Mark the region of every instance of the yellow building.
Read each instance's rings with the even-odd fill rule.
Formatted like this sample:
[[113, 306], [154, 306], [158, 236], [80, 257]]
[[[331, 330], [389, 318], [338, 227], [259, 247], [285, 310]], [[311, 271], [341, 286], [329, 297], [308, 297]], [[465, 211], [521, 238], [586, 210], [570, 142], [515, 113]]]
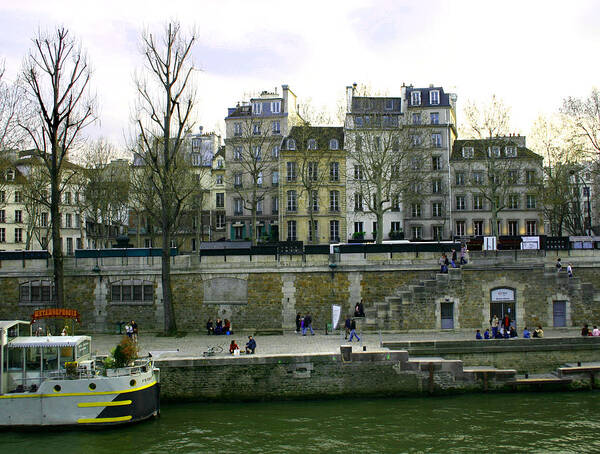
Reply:
[[280, 241], [302, 241], [306, 244], [325, 244], [342, 241], [347, 237], [346, 224], [346, 159], [343, 145], [344, 132], [342, 127], [326, 127], [294, 126], [287, 137], [283, 140], [279, 164], [280, 183], [279, 188], [279, 198], [281, 205], [279, 212]]

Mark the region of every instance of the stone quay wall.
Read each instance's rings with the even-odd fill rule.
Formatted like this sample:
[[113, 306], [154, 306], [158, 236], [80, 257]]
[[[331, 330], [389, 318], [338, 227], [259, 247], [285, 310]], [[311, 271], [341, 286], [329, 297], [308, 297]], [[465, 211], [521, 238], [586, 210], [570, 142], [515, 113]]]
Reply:
[[[296, 313], [312, 313], [314, 328], [322, 330], [331, 320], [331, 304], [342, 306], [342, 317], [352, 312], [354, 305], [362, 299], [368, 313], [362, 329], [403, 331], [414, 330], [435, 330], [441, 328], [441, 303], [454, 303], [452, 329], [469, 331], [487, 326], [490, 316], [490, 292], [498, 287], [514, 289], [517, 323], [519, 327], [540, 325], [554, 328], [553, 303], [562, 300], [566, 305], [566, 327], [600, 323], [600, 250], [566, 252], [562, 261], [574, 263], [575, 277], [569, 280], [565, 272], [556, 273], [554, 266], [557, 254], [540, 251], [517, 251], [471, 254], [469, 264], [446, 275], [438, 274], [437, 253], [345, 254], [340, 258], [321, 255], [291, 256], [228, 256], [216, 257], [176, 256], [172, 258], [172, 280], [173, 300], [178, 330], [202, 332], [207, 319], [226, 318], [231, 319], [234, 330], [254, 331], [267, 330], [294, 330]], [[87, 332], [114, 332], [119, 323], [135, 319], [143, 332], [161, 331], [163, 326], [161, 267], [160, 257], [118, 257], [99, 259], [65, 259], [65, 307], [79, 310], [82, 316], [81, 330]], [[52, 279], [51, 260], [0, 261], [0, 319], [29, 319], [34, 309], [53, 306], [20, 301], [20, 285], [30, 282]], [[145, 301], [112, 301], [112, 285], [132, 280], [152, 285], [153, 299]], [[337, 266], [332, 270], [328, 265], [335, 258]]]

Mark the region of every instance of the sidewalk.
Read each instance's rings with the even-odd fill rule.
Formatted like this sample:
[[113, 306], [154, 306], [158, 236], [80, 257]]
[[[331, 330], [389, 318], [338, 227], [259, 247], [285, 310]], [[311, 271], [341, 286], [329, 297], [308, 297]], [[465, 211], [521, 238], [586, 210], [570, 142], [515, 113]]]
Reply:
[[[228, 350], [231, 340], [235, 340], [240, 347], [244, 347], [250, 333], [235, 334], [230, 336], [210, 336], [203, 334], [189, 334], [183, 337], [159, 337], [153, 334], [146, 335], [142, 332], [139, 336], [140, 355], [145, 356], [149, 351], [158, 352], [162, 351], [161, 358], [170, 357], [202, 357], [209, 346], [220, 346], [224, 349], [222, 355], [229, 355]], [[256, 336], [257, 348], [256, 355], [328, 353], [339, 353], [339, 345], [344, 344], [349, 344], [344, 338], [343, 332], [335, 331], [337, 333], [326, 335], [322, 332], [312, 335], [303, 336], [293, 333], [281, 335]], [[389, 342], [393, 341], [444, 340], [462, 340], [475, 339], [475, 329], [472, 333], [459, 331], [420, 332], [410, 333], [386, 333], [381, 336], [377, 333], [359, 334], [362, 342], [352, 342], [355, 351], [366, 347], [367, 351], [381, 350], [380, 341]], [[115, 335], [99, 334], [92, 336], [92, 350], [99, 354], [108, 354], [119, 342], [123, 335]], [[553, 330], [549, 329], [544, 331], [544, 337], [579, 337], [581, 328], [575, 328]]]

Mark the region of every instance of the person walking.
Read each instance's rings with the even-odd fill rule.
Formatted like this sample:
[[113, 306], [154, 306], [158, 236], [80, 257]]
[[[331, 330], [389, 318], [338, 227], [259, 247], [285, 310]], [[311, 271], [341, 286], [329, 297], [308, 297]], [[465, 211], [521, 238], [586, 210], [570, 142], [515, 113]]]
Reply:
[[134, 342], [137, 342], [138, 340], [138, 327], [137, 323], [133, 320], [132, 319], [130, 326], [131, 324], [132, 332], [132, 338]]
[[296, 334], [299, 334], [301, 330], [301, 314], [298, 312], [296, 316]]
[[496, 338], [498, 332], [499, 320], [496, 314], [495, 316], [495, 313], [491, 322], [492, 330], [492, 338]]
[[348, 316], [345, 321], [345, 339], [348, 339], [349, 333], [350, 335], [351, 325], [351, 318], [352, 317]]
[[352, 342], [353, 338], [356, 337], [357, 341], [361, 342], [359, 337], [356, 333], [356, 324], [355, 319], [352, 319], [350, 327], [350, 335], [349, 342]]
[[572, 278], [573, 276], [573, 272], [572, 263], [569, 263], [567, 267], [567, 273], [569, 278]]
[[562, 268], [561, 258], [559, 257], [558, 256], [555, 267], [557, 272], [560, 272]]
[[465, 244], [463, 244], [461, 245], [460, 256], [460, 265], [463, 265], [467, 263], [466, 256], [466, 251], [467, 249]]
[[307, 330], [310, 330], [311, 334], [311, 335], [315, 335], [315, 334], [312, 327], [312, 316], [308, 313], [307, 313], [304, 318], [304, 325], [302, 333], [303, 336], [305, 336]]

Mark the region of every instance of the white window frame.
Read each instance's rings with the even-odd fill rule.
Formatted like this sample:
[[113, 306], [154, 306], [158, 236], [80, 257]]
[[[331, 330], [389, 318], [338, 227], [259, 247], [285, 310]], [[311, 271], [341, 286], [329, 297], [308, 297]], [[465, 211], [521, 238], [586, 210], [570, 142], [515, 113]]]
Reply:
[[253, 115], [261, 115], [262, 113], [262, 103], [260, 102], [253, 102], [252, 105], [252, 111]]
[[463, 158], [467, 158], [467, 159], [475, 157], [474, 156], [474, 148], [472, 147], [463, 147], [462, 150], [462, 154]]
[[271, 113], [277, 114], [281, 113], [281, 101], [272, 101], [271, 104]]
[[440, 103], [440, 91], [438, 90], [432, 90], [429, 92], [430, 100], [430, 105], [439, 105]]
[[411, 92], [411, 104], [412, 106], [416, 106], [421, 105], [421, 92], [417, 90]]

